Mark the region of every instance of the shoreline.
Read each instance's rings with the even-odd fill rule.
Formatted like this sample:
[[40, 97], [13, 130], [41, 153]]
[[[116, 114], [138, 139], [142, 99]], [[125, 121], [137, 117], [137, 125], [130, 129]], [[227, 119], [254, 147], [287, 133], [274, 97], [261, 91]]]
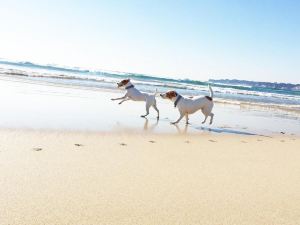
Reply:
[[243, 139], [243, 138], [251, 140], [252, 139], [266, 138], [267, 139], [288, 139], [292, 140], [296, 139], [300, 139], [300, 135], [298, 134], [281, 132], [277, 133], [269, 134], [264, 134], [241, 132], [226, 132], [226, 127], [224, 132], [219, 132], [212, 130], [204, 130], [200, 133], [201, 132], [189, 132], [179, 128], [176, 132], [153, 132], [150, 130], [143, 130], [143, 131], [136, 129], [118, 129], [107, 131], [96, 130], [66, 129], [53, 129], [45, 128], [41, 129], [27, 128], [12, 128], [0, 127], [0, 133], [8, 133], [15, 134], [19, 133], [23, 134], [26, 133], [34, 135], [36, 134], [53, 135], [83, 135], [92, 136], [96, 135], [101, 136], [124, 136], [159, 137], [175, 137], [197, 138], [204, 139], [216, 137], [227, 138], [232, 139], [236, 137], [238, 139]]
[[213, 110], [216, 116], [213, 125], [201, 124], [203, 117], [200, 111], [190, 116], [191, 125], [186, 126], [184, 121], [175, 126], [169, 123], [178, 118], [178, 111], [173, 107], [171, 102], [157, 97], [159, 108], [161, 112], [161, 119], [157, 121], [154, 114], [150, 111], [148, 119], [139, 118], [144, 112], [144, 102], [138, 102], [128, 101], [120, 106], [115, 102], [110, 101], [110, 98], [118, 97], [124, 94], [122, 90], [91, 89], [66, 85], [60, 85], [45, 83], [30, 80], [5, 78], [1, 77], [0, 82], [0, 100], [2, 103], [2, 115], [0, 118], [0, 128], [50, 130], [104, 131], [115, 132], [119, 130], [129, 132], [175, 133], [196, 133], [200, 134], [208, 132], [218, 134], [270, 135], [270, 136], [282, 133], [281, 132], [300, 135], [299, 117], [286, 113], [282, 114], [278, 112], [245, 107], [241, 105], [224, 104], [216, 102]]

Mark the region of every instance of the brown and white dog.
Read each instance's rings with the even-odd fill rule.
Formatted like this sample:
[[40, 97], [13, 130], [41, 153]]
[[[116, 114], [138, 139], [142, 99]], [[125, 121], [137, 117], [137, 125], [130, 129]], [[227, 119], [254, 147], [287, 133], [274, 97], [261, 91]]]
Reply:
[[125, 96], [118, 98], [110, 99], [113, 100], [122, 100], [122, 101], [118, 103], [121, 104], [125, 101], [129, 100], [138, 101], [145, 101], [146, 103], [146, 114], [141, 116], [141, 117], [145, 117], [149, 114], [149, 110], [151, 106], [156, 110], [157, 114], [157, 119], [159, 119], [159, 111], [156, 104], [156, 98], [155, 100], [156, 93], [153, 95], [148, 95], [150, 94], [140, 92], [139, 90], [134, 87], [134, 86], [130, 81], [130, 79], [125, 79], [118, 83], [117, 82], [118, 88], [124, 87], [127, 92], [126, 92]]
[[174, 122], [172, 122], [172, 124], [176, 124], [185, 116], [186, 120], [186, 124], [188, 124], [189, 119], [187, 115], [192, 114], [200, 110], [201, 110], [205, 117], [204, 121], [201, 123], [205, 123], [209, 115], [210, 117], [210, 124], [212, 124], [213, 120], [214, 114], [211, 112], [214, 104], [213, 103], [213, 91], [209, 84], [210, 96], [200, 97], [201, 98], [191, 99], [185, 98], [180, 95], [175, 91], [168, 91], [168, 92], [164, 94], [160, 94], [161, 97], [165, 99], [169, 99], [174, 102], [174, 106], [177, 107], [180, 113], [180, 116], [178, 120]]

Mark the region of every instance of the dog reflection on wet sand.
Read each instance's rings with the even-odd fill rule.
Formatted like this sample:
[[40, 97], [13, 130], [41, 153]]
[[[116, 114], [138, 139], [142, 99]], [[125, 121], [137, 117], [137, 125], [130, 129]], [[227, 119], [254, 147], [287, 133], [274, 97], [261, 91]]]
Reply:
[[159, 121], [157, 118], [156, 122], [150, 125], [149, 124], [149, 120], [146, 118], [145, 117], [144, 128], [143, 126], [144, 131], [153, 131], [157, 126]]

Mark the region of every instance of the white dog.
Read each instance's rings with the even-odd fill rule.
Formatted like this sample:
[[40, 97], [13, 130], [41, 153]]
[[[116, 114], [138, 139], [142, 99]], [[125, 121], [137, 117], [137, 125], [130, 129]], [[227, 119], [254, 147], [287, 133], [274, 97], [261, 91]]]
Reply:
[[145, 101], [146, 103], [146, 114], [141, 116], [141, 117], [145, 117], [149, 114], [149, 110], [151, 106], [157, 111], [157, 119], [159, 119], [159, 111], [156, 104], [156, 100], [155, 98], [156, 92], [154, 95], [150, 95], [146, 93], [143, 93], [136, 89], [132, 83], [131, 84], [130, 79], [126, 79], [124, 80], [123, 80], [119, 83], [117, 83], [118, 87], [118, 88], [125, 87], [125, 88], [127, 91], [127, 93], [123, 97], [111, 99], [112, 100], [122, 100], [122, 101], [118, 103], [121, 104], [125, 101], [129, 100], [138, 101]]
[[209, 84], [210, 96], [207, 96], [194, 99], [189, 99], [185, 98], [180, 95], [175, 91], [168, 91], [168, 92], [164, 94], [160, 94], [161, 97], [165, 99], [169, 99], [174, 102], [174, 107], [177, 107], [180, 113], [180, 116], [178, 120], [174, 122], [171, 123], [173, 124], [177, 124], [185, 115], [186, 119], [186, 124], [188, 124], [189, 119], [187, 115], [192, 114], [201, 109], [201, 110], [205, 117], [204, 121], [201, 123], [205, 123], [209, 115], [210, 117], [210, 124], [212, 124], [213, 120], [214, 114], [211, 112], [214, 104], [213, 103], [213, 91]]

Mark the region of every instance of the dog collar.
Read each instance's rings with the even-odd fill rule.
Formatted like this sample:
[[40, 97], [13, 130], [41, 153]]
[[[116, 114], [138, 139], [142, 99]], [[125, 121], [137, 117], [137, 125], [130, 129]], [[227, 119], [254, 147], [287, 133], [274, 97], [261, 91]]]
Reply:
[[174, 104], [175, 109], [177, 105], [180, 100], [181, 100], [182, 96], [180, 95], [179, 94], [175, 102], [174, 103]]
[[134, 85], [131, 85], [125, 88], [126, 90], [134, 87]]

